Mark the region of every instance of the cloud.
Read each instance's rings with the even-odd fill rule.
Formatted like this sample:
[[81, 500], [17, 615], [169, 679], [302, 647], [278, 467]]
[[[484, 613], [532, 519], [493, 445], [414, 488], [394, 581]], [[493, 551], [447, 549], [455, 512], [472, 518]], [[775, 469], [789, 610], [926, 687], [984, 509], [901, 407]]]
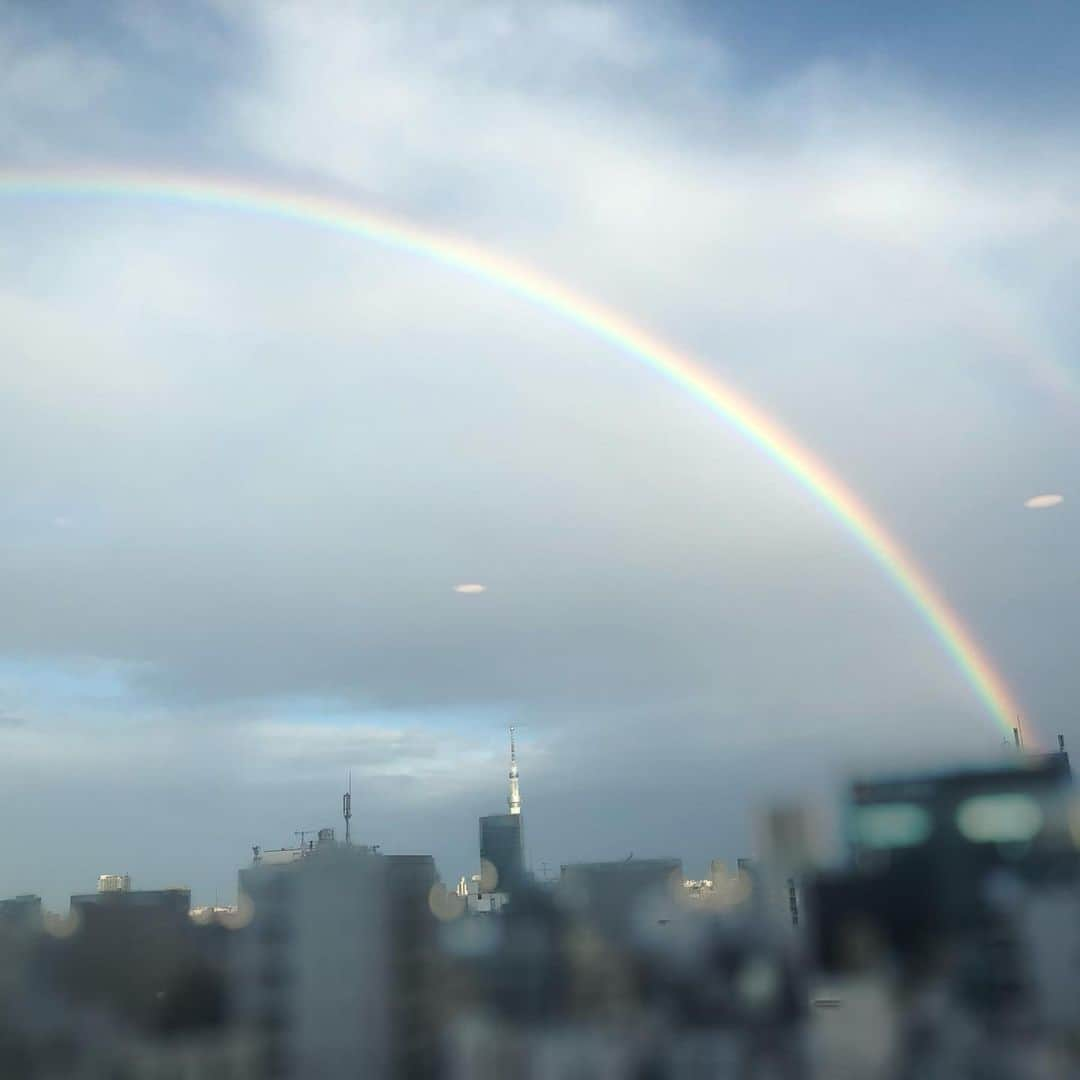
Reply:
[[[997, 738], [972, 690], [872, 556], [770, 459], [685, 394], [602, 340], [490, 286], [423, 259], [268, 216], [92, 199], [0, 206], [11, 240], [0, 274], [0, 480], [10, 494], [0, 515], [0, 583], [9, 615], [0, 628], [14, 710], [36, 716], [4, 774], [33, 799], [68, 783], [67, 812], [102, 784], [78, 779], [83, 757], [109, 775], [108, 828], [79, 858], [86, 882], [129, 850], [164, 879], [174, 850], [223, 845], [214, 867], [184, 869], [201, 888], [226, 888], [249, 843], [287, 842], [292, 830], [333, 816], [345, 767], [365, 779], [357, 804], [388, 849], [430, 845], [453, 866], [473, 857], [475, 814], [504, 805], [503, 723], [513, 718], [532, 741], [524, 786], [530, 831], [548, 859], [682, 843], [695, 859], [741, 853], [744, 803], [754, 791], [815, 775], [849, 746], [892, 755], [905, 745], [981, 748]], [[208, 105], [162, 88], [113, 44], [34, 39], [73, 66], [104, 64], [97, 115], [37, 124], [44, 102], [8, 118], [13, 156], [137, 158], [148, 166], [222, 172], [345, 197], [477, 240], [604, 301], [696, 356], [792, 429], [860, 493], [933, 576], [1048, 731], [1080, 687], [1064, 646], [1077, 636], [1058, 598], [1075, 565], [1068, 543], [1039, 538], [1007, 511], [1018, 485], [1080, 465], [1073, 421], [1061, 409], [1076, 332], [1060, 314], [1075, 250], [1075, 145], [1060, 132], [1010, 132], [993, 116], [975, 125], [886, 72], [815, 66], [748, 88], [728, 43], [631, 7], [555, 3], [542, 14], [494, 0], [439, 15], [413, 5], [220, 5], [212, 33], [151, 18], [128, 20], [147, 51], [175, 59], [205, 35], [216, 72]], [[90, 704], [25, 666], [59, 671], [88, 656], [122, 674]], [[198, 818], [189, 837], [157, 804], [157, 784]], [[1034, 629], [1012, 617], [1018, 596], [1039, 609]], [[154, 821], [133, 825], [130, 806], [146, 797]], [[137, 117], [112, 107], [118, 87], [141, 108]], [[454, 594], [484, 582], [482, 604]], [[597, 792], [596, 759], [613, 762]]]
[[1028, 509], [1044, 509], [1053, 507], [1061, 504], [1064, 500], [1064, 496], [1060, 494], [1053, 493], [1034, 496], [1027, 499], [1024, 504]]

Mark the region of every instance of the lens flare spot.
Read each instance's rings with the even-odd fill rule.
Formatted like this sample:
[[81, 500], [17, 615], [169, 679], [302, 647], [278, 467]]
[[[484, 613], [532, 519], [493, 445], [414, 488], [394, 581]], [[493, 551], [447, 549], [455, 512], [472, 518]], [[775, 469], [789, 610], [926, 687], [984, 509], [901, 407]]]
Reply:
[[1047, 509], [1061, 504], [1064, 500], [1064, 496], [1057, 493], [1048, 493], [1034, 496], [1025, 501], [1024, 506], [1030, 509]]

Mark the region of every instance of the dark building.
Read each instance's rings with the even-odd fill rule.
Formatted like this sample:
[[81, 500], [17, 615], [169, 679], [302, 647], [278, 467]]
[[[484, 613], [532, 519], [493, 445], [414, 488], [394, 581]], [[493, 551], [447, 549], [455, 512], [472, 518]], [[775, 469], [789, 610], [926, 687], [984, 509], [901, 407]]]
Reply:
[[72, 910], [82, 914], [87, 906], [119, 909], [153, 909], [162, 913], [179, 916], [188, 916], [190, 909], [190, 890], [185, 888], [171, 888], [159, 890], [98, 891], [94, 893], [71, 895], [70, 902]]
[[19, 931], [32, 931], [42, 928], [42, 914], [41, 897], [31, 894], [27, 894], [8, 899], [0, 900], [0, 926]]
[[1010, 880], [1015, 888], [1036, 889], [1080, 881], [1080, 866], [1069, 820], [1074, 791], [1066, 753], [1034, 756], [1020, 756], [1010, 764], [862, 780], [852, 785], [846, 816], [850, 858], [848, 868], [817, 874], [813, 898], [815, 947], [825, 968], [841, 968], [868, 954], [864, 942], [871, 939], [879, 951], [886, 948], [909, 964], [928, 963], [959, 941], [992, 940], [1001, 918], [990, 881]]
[[522, 814], [501, 814], [481, 817], [479, 821], [479, 836], [481, 863], [481, 892], [511, 893], [525, 878], [522, 827]]
[[439, 974], [434, 961], [438, 950], [437, 927], [431, 904], [431, 893], [438, 880], [434, 859], [429, 855], [392, 854], [380, 856], [384, 864], [387, 895], [386, 927], [390, 949], [389, 1008], [391, 1074], [396, 1077], [427, 1077], [435, 1074], [438, 1055], [436, 1024]]
[[563, 865], [558, 890], [560, 897], [572, 908], [587, 912], [598, 929], [615, 940], [623, 940], [630, 935], [633, 921], [643, 903], [653, 898], [659, 901], [672, 900], [682, 888], [683, 877], [681, 860], [674, 858], [652, 858]]

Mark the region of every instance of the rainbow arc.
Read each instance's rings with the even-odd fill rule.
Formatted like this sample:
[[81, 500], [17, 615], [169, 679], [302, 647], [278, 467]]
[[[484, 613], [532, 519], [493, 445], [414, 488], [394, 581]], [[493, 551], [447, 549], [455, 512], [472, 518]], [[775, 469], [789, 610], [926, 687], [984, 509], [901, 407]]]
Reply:
[[722, 381], [696, 360], [616, 312], [519, 263], [466, 240], [379, 212], [368, 212], [348, 202], [235, 180], [106, 168], [90, 171], [0, 172], [0, 198], [66, 197], [154, 201], [266, 216], [352, 235], [431, 260], [494, 285], [570, 321], [690, 394], [727, 423], [807, 490], [860, 544], [917, 611], [995, 721], [1009, 735], [1021, 712], [1008, 686], [974, 636], [927, 574], [854, 492], [819, 459], [767, 413]]

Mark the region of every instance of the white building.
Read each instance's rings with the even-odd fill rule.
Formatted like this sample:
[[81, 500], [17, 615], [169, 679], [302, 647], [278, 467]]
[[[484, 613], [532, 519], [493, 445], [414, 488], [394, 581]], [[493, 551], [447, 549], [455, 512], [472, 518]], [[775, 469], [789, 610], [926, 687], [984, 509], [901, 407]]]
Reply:
[[240, 909], [251, 916], [236, 949], [233, 979], [240, 1022], [258, 1040], [263, 1058], [262, 1075], [273, 1077], [385, 1076], [388, 1058], [388, 918], [384, 859], [356, 848], [329, 845], [307, 857], [259, 863], [241, 873]]

